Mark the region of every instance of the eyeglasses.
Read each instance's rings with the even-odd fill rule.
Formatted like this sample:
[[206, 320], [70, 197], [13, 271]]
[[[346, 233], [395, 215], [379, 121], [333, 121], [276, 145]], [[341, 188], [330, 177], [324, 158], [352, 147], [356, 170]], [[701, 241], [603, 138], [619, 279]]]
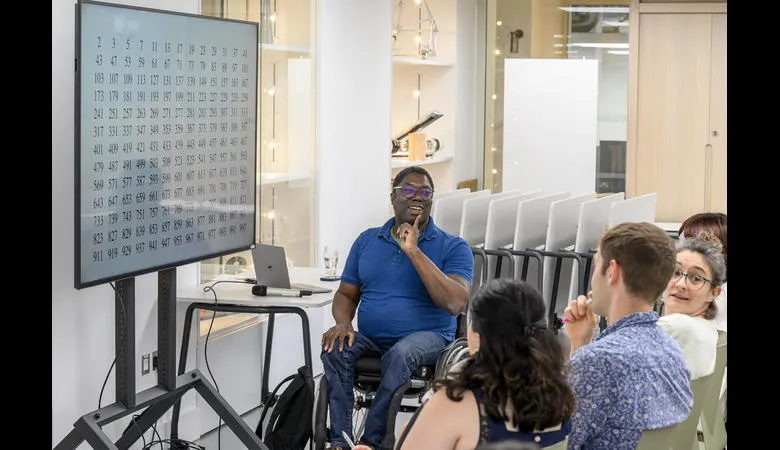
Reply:
[[706, 282], [712, 284], [712, 281], [700, 275], [696, 274], [691, 274], [685, 273], [678, 269], [676, 269], [673, 273], [669, 283], [672, 284], [677, 283], [681, 277], [685, 277], [688, 285], [690, 289], [694, 290], [698, 290], [702, 288]]
[[393, 188], [393, 190], [399, 189], [402, 196], [406, 199], [413, 199], [417, 193], [420, 197], [420, 198], [425, 201], [431, 200], [433, 195], [433, 190], [426, 186], [415, 188], [411, 186], [407, 185], [399, 186]]

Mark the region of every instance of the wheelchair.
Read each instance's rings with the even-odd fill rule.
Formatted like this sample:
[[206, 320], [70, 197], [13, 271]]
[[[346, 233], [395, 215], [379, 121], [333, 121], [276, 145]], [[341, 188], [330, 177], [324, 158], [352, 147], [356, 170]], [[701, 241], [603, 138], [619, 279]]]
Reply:
[[[455, 340], [446, 346], [439, 356], [435, 365], [422, 365], [413, 372], [409, 380], [396, 389], [389, 402], [385, 437], [380, 444], [380, 450], [392, 450], [395, 445], [396, 416], [400, 412], [409, 412], [413, 413], [419, 409], [423, 397], [430, 387], [431, 382], [436, 378], [443, 376], [451, 365], [465, 358], [468, 354], [465, 314], [460, 314], [457, 318]], [[354, 395], [352, 429], [354, 441], [358, 442], [363, 432], [368, 411], [379, 387], [382, 361], [380, 357], [364, 357], [356, 361], [353, 388]], [[320, 378], [315, 400], [313, 423], [313, 450], [325, 450], [330, 445], [331, 431], [329, 426], [328, 395], [328, 383], [323, 373]], [[487, 263], [488, 252], [480, 248], [472, 247], [472, 252], [475, 258], [475, 275], [472, 294], [489, 278]], [[511, 256], [506, 250], [491, 253], [509, 258], [509, 264], [514, 264]], [[403, 404], [404, 399], [417, 399], [416, 405]]]
[[[434, 379], [443, 375], [452, 364], [464, 358], [468, 354], [467, 339], [461, 335], [448, 345], [439, 356], [435, 365], [422, 365], [415, 370], [409, 380], [396, 389], [391, 398], [388, 410], [386, 433], [380, 445], [380, 450], [393, 450], [395, 443], [396, 416], [400, 412], [414, 412], [420, 407], [423, 395], [428, 391], [430, 384]], [[352, 432], [356, 443], [362, 435], [367, 414], [380, 383], [382, 361], [380, 357], [365, 357], [357, 360], [355, 366], [353, 416]], [[331, 435], [329, 424], [328, 397], [328, 383], [324, 373], [320, 379], [317, 391], [314, 410], [314, 450], [323, 450], [329, 447]], [[403, 399], [417, 399], [416, 404], [404, 404]], [[458, 331], [461, 329], [460, 319], [464, 316], [459, 316]]]

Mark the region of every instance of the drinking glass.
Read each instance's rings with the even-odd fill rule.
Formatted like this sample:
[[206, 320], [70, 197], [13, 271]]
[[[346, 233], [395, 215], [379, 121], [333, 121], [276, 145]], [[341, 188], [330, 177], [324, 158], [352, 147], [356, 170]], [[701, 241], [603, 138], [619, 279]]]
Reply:
[[325, 278], [332, 279], [338, 279], [337, 275], [338, 255], [338, 251], [335, 247], [326, 245], [323, 250], [323, 262], [325, 270]]

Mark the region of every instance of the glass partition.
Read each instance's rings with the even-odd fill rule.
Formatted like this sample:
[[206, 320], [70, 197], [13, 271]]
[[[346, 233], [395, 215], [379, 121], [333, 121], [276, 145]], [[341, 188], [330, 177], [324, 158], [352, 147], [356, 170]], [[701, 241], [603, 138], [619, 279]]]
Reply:
[[[314, 238], [315, 115], [314, 76], [314, 0], [201, 0], [201, 14], [244, 20], [257, 21], [260, 25], [260, 42], [258, 91], [258, 195], [259, 201], [256, 242], [284, 246], [289, 265], [314, 266], [315, 243]], [[201, 280], [206, 282], [221, 274], [253, 273], [252, 259], [249, 250], [201, 262]]]
[[487, 0], [486, 65], [484, 187], [496, 192], [503, 191], [504, 73], [505, 61], [514, 58], [547, 59], [594, 59], [599, 61], [598, 80], [598, 131], [596, 153], [596, 181], [594, 189], [597, 193], [625, 192], [625, 177], [627, 124], [629, 0], [603, 3], [584, 0], [576, 1], [552, 0]]

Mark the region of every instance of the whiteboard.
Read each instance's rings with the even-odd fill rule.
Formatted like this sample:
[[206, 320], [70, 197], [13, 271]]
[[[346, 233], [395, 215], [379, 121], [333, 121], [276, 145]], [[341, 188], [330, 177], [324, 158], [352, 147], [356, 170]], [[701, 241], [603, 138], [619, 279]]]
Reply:
[[517, 189], [528, 190], [538, 188], [550, 192], [565, 190], [574, 193], [590, 192], [596, 189], [596, 152], [598, 144], [598, 60], [530, 59], [505, 59], [502, 166], [504, 190]]
[[82, 1], [76, 4], [76, 70], [75, 257], [75, 287], [80, 288], [185, 264], [250, 248], [255, 240], [258, 23], [246, 22], [114, 4]]

